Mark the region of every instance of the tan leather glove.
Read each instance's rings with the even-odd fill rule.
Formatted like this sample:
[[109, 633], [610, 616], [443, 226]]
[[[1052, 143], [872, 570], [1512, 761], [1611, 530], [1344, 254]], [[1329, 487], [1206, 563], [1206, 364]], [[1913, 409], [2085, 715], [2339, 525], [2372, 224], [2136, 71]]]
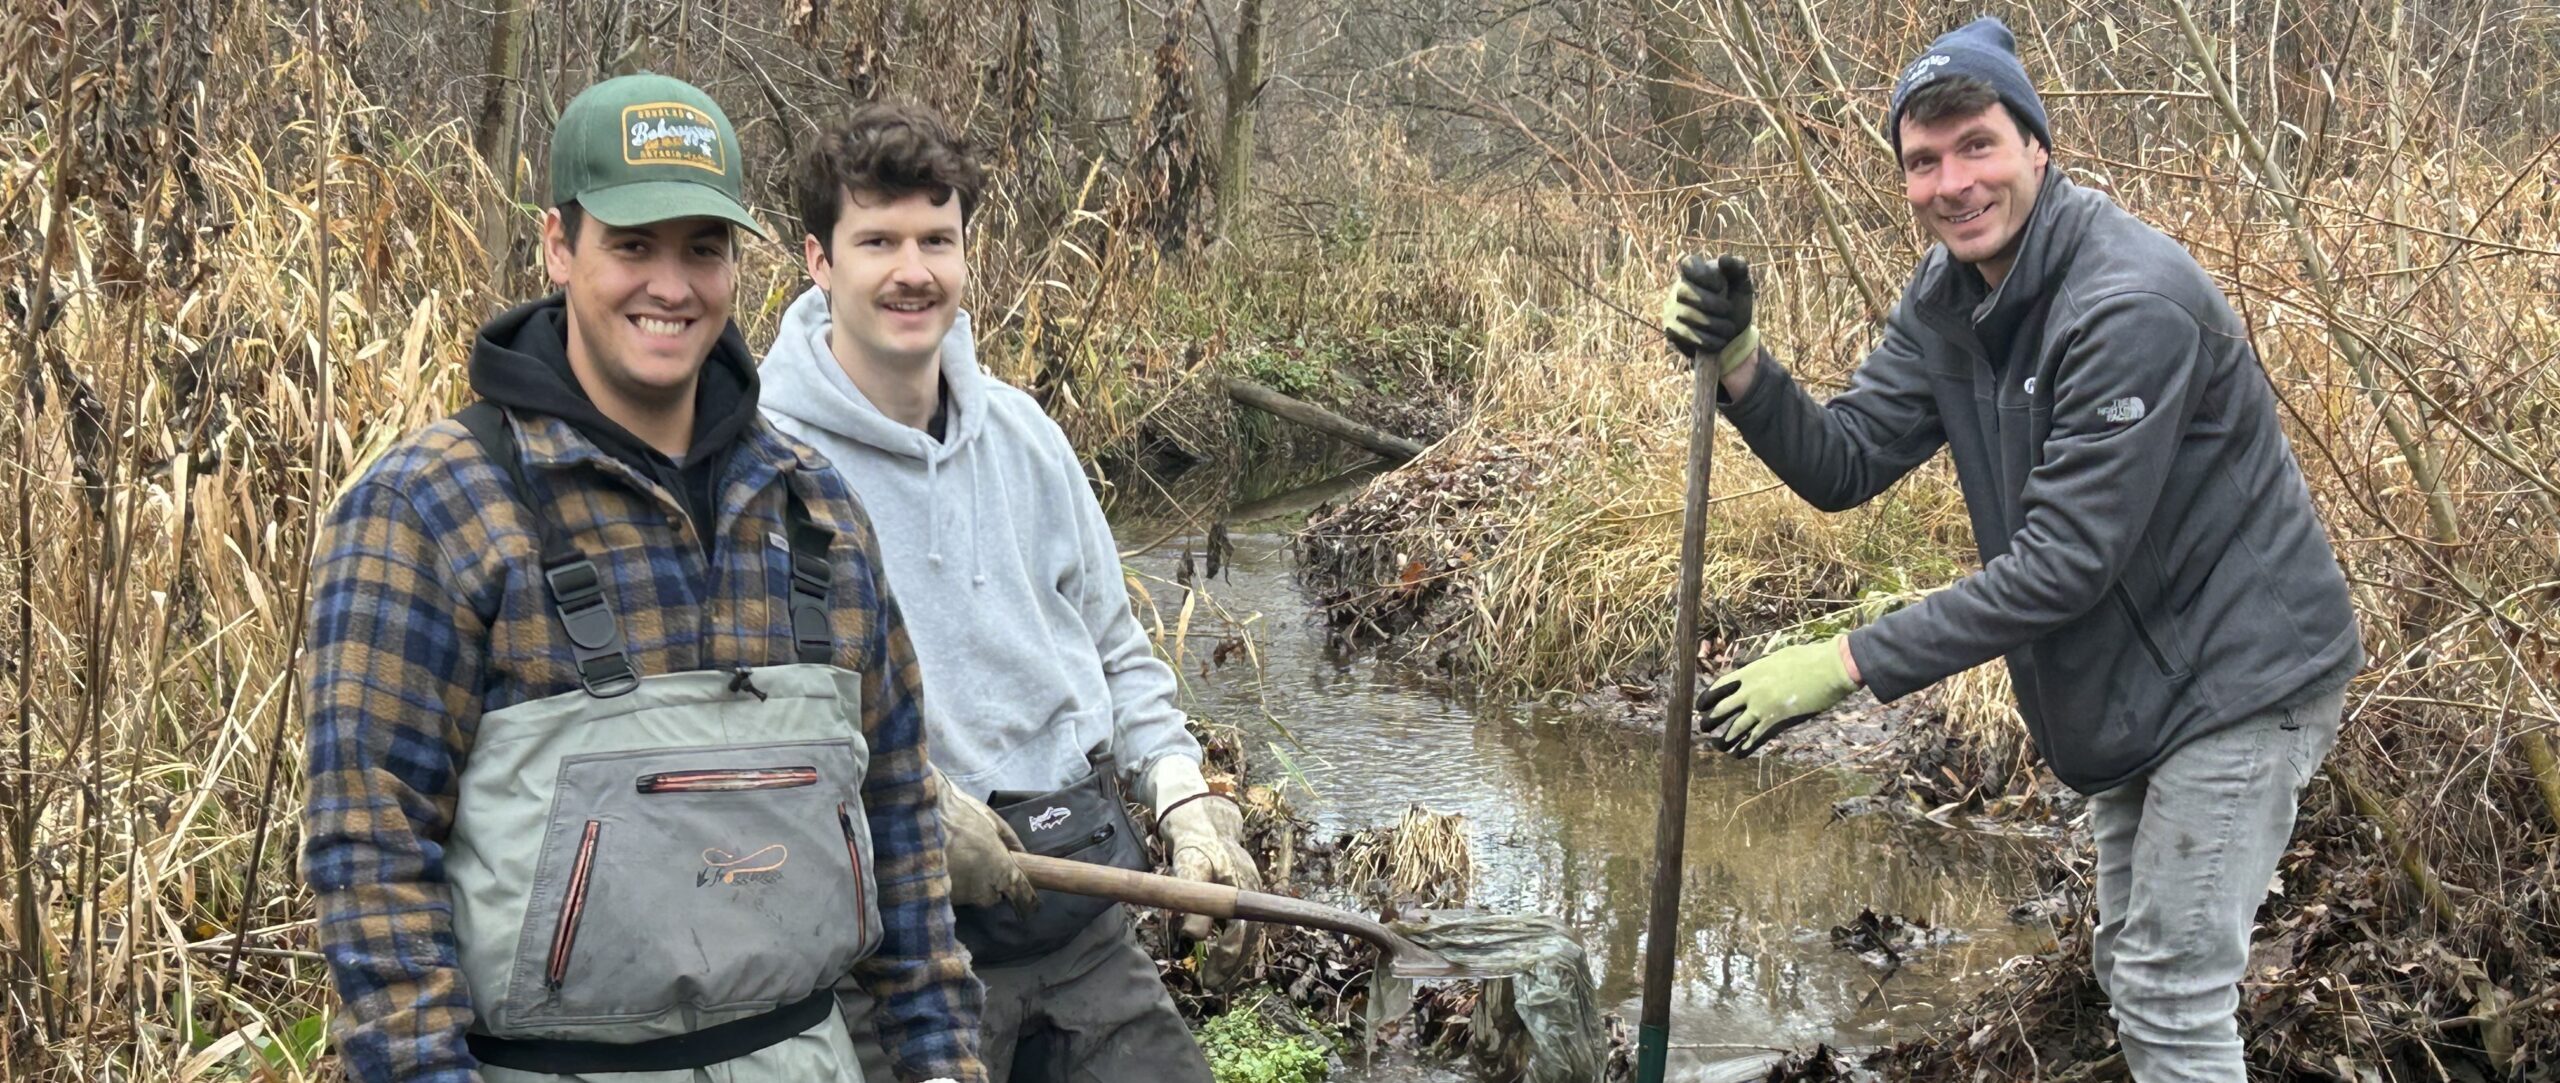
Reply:
[[936, 768], [934, 773], [945, 832], [945, 851], [953, 905], [990, 906], [1001, 900], [1011, 903], [1017, 914], [1027, 920], [1038, 907], [1037, 892], [1010, 856], [1025, 849], [1010, 825], [987, 805], [949, 782]]
[[[1166, 756], [1149, 771], [1149, 787], [1159, 813], [1157, 833], [1166, 846], [1173, 873], [1178, 877], [1257, 891], [1262, 889], [1258, 866], [1245, 847], [1242, 813], [1228, 797], [1210, 793], [1196, 761], [1184, 756]], [[1212, 987], [1224, 987], [1245, 974], [1259, 946], [1260, 930], [1249, 922], [1228, 922], [1209, 946], [1202, 977]], [[1194, 941], [1211, 937], [1213, 918], [1189, 914], [1180, 925], [1181, 936]]]

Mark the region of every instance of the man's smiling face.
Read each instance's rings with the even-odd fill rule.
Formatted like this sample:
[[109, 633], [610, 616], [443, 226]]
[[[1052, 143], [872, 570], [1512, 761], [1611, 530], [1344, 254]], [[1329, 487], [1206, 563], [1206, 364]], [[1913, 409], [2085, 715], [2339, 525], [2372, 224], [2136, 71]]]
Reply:
[[566, 292], [570, 318], [569, 351], [572, 368], [591, 398], [660, 407], [691, 396], [699, 372], [730, 319], [737, 282], [732, 226], [715, 218], [679, 218], [636, 227], [612, 227], [587, 214], [577, 216], [578, 237], [567, 236], [568, 224], [555, 211], [545, 219], [545, 258], [553, 282]]
[[2040, 142], [2027, 136], [2003, 105], [1995, 103], [1975, 112], [1922, 123], [1905, 116], [1901, 122], [1901, 157], [1907, 197], [1918, 220], [1962, 262], [1980, 267], [1994, 285], [2006, 274], [2036, 199], [2049, 154]]

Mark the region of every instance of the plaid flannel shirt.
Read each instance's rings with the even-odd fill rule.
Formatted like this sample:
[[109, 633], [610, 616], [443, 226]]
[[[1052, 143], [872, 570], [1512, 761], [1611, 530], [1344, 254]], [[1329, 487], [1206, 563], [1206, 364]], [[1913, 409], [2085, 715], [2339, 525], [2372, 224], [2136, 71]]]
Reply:
[[[308, 716], [303, 872], [319, 899], [318, 940], [343, 1003], [335, 1038], [348, 1075], [366, 1083], [459, 1083], [479, 1075], [463, 1038], [475, 1015], [459, 967], [444, 860], [462, 772], [482, 713], [580, 689], [569, 644], [539, 583], [537, 535], [505, 475], [456, 421], [447, 418], [403, 440], [372, 466], [334, 506], [316, 551], [305, 667]], [[879, 947], [850, 977], [881, 1003], [880, 1038], [902, 1076], [982, 1083], [976, 1043], [983, 993], [954, 934], [937, 794], [927, 764], [917, 664], [897, 608], [881, 578], [876, 536], [846, 484], [816, 453], [759, 419], [736, 443], [723, 474], [712, 570], [679, 501], [555, 418], [519, 414], [518, 438], [535, 498], [604, 574], [637, 673], [646, 674], [795, 663], [789, 625], [783, 483], [797, 487], [815, 523], [834, 530], [836, 664], [863, 674], [861, 728], [872, 754], [864, 789], [884, 933]]]

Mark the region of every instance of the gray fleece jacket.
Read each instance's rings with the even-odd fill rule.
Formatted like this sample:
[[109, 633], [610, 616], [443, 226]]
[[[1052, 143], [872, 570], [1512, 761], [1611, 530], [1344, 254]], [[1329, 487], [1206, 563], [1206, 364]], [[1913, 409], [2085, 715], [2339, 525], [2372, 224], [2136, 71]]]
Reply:
[[1949, 587], [1851, 634], [1849, 647], [1868, 686], [1886, 702], [2005, 654], [2031, 736], [2061, 781], [2090, 794], [2142, 775], [2187, 741], [2345, 681], [2362, 657], [2346, 584], [2278, 419], [2274, 397], [2242, 323], [2197, 262], [2172, 239], [2049, 169], [2012, 271], [1993, 295], [1975, 269], [1936, 247], [1923, 262], [1846, 392], [1817, 404], [1764, 352], [1751, 390], [1723, 408], [1749, 445], [1793, 491], [1828, 511], [1861, 505], [1946, 446], [1954, 462], [1984, 566]]
[[1112, 753], [1132, 794], [1161, 757], [1201, 755], [1174, 703], [1175, 679], [1133, 616], [1114, 540], [1077, 457], [1060, 429], [1027, 394], [984, 375], [977, 363], [969, 316], [962, 314], [941, 348], [949, 411], [944, 441], [887, 418], [860, 392], [831, 354], [826, 296], [813, 287], [788, 307], [776, 341], [759, 367], [762, 407], [776, 427], [818, 448], [852, 487], [875, 525], [893, 591], [921, 664], [930, 758], [954, 784], [984, 799], [992, 790], [1053, 790], [1086, 774], [1088, 753]]

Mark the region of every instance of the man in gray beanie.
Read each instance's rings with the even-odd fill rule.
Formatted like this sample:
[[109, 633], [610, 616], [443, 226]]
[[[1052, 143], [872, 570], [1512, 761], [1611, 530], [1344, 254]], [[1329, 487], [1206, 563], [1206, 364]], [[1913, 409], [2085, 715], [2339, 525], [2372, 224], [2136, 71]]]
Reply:
[[1983, 566], [1943, 590], [1835, 639], [1777, 649], [1711, 683], [1699, 701], [1701, 723], [1726, 750], [1744, 755], [1865, 686], [1886, 702], [2005, 656], [2031, 738], [2061, 781], [2089, 796], [2099, 862], [2094, 963], [2138, 1083], [2244, 1083], [2235, 1012], [2253, 918], [2293, 828], [2300, 791], [2338, 738], [2345, 685], [2363, 659], [2346, 585], [2287, 440], [2247, 329], [2194, 258], [2171, 239], [2051, 166], [2049, 122], [2004, 25], [1985, 17], [1941, 37], [1896, 79], [1888, 124], [1913, 214], [1936, 239], [1844, 393], [1816, 403], [1759, 342], [1750, 269], [1739, 257], [1686, 258], [1664, 304], [1664, 330], [1683, 358], [1718, 366], [1720, 410], [1790, 489], [1829, 512], [1860, 506], [1945, 447], [1953, 458]]

